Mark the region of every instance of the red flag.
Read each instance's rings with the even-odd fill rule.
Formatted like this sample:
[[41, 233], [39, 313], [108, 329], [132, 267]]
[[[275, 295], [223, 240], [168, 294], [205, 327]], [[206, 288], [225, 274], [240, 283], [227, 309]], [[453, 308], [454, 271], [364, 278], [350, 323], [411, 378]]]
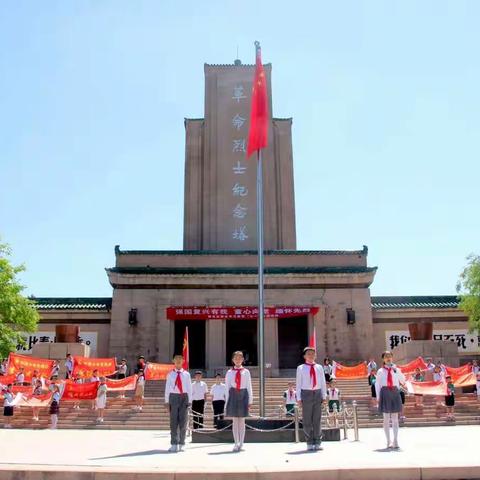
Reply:
[[189, 367], [189, 342], [188, 331], [188, 327], [186, 327], [184, 337], [183, 345], [183, 349], [182, 353], [184, 358], [183, 365], [183, 369], [188, 371]]
[[316, 330], [314, 326], [313, 329], [313, 330], [311, 335], [309, 339], [309, 343], [308, 346], [314, 348], [316, 351]]
[[261, 59], [261, 50], [259, 42], [255, 42], [256, 48], [256, 64], [254, 82], [253, 80], [250, 120], [250, 125], [248, 138], [247, 159], [254, 152], [266, 147], [268, 142], [268, 122], [269, 118], [268, 109], [268, 103], [266, 79], [265, 73]]

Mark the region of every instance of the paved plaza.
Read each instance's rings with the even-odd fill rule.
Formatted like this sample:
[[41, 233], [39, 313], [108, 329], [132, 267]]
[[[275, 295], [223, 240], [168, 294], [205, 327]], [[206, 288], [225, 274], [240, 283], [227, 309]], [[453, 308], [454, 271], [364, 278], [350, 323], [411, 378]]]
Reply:
[[354, 480], [369, 479], [465, 479], [480, 478], [480, 456], [478, 452], [479, 426], [455, 426], [451, 427], [403, 428], [400, 432], [401, 451], [384, 451], [384, 438], [382, 429], [360, 430], [360, 442], [353, 442], [353, 432], [349, 432], [350, 440], [325, 443], [323, 452], [305, 453], [304, 444], [245, 444], [245, 452], [231, 453], [232, 444], [188, 444], [185, 452], [175, 454], [169, 453], [169, 434], [164, 431], [20, 430], [0, 430], [1, 457], [0, 462], [0, 479], [56, 479], [106, 480], [121, 479], [210, 479], [289, 479], [301, 480], [316, 479]]

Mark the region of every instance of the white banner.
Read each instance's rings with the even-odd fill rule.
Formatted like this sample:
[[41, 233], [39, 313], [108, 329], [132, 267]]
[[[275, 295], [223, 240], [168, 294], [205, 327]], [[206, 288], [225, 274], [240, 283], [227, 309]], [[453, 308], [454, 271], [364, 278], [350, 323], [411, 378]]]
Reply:
[[[435, 329], [433, 333], [433, 340], [439, 340], [456, 342], [459, 354], [472, 353], [480, 353], [480, 335], [477, 333], [469, 333], [467, 329], [451, 330], [439, 330]], [[396, 347], [411, 340], [408, 330], [404, 330], [400, 331], [386, 331], [386, 346], [387, 350], [392, 350]]]
[[[41, 343], [55, 343], [55, 332], [38, 332], [34, 334], [25, 334], [23, 335], [26, 342], [26, 346], [17, 345], [16, 349], [16, 353], [23, 354], [27, 355], [32, 353], [32, 349], [34, 344]], [[98, 332], [85, 332], [81, 331], [80, 334], [80, 342], [90, 346], [90, 353], [91, 357], [95, 357], [97, 352], [97, 340]]]

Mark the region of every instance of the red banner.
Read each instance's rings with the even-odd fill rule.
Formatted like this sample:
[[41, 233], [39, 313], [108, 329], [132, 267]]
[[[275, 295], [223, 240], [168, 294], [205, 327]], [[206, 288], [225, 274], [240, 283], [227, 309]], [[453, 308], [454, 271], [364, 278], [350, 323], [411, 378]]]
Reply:
[[126, 391], [135, 390], [137, 378], [137, 375], [133, 375], [122, 379], [115, 380], [106, 378], [106, 384], [109, 391]]
[[11, 353], [9, 354], [7, 372], [8, 374], [15, 375], [19, 372], [20, 368], [24, 368], [25, 381], [30, 381], [32, 377], [34, 370], [37, 370], [41, 376], [48, 378], [51, 376], [52, 369], [54, 364], [54, 360], [45, 359]]
[[33, 389], [32, 386], [28, 385], [30, 386], [13, 385], [12, 388], [12, 393], [17, 394], [17, 393], [21, 393], [25, 395], [30, 394], [32, 394]]
[[5, 376], [0, 376], [0, 385], [2, 385], [7, 386], [7, 385], [15, 383], [16, 379], [16, 375], [3, 375]]
[[[258, 308], [250, 306], [230, 307], [212, 307], [190, 306], [180, 306], [176, 307], [168, 307], [166, 310], [168, 320], [200, 320], [223, 319], [258, 319]], [[303, 316], [310, 314], [315, 315], [318, 311], [318, 307], [300, 306], [282, 306], [280, 307], [265, 307], [264, 312], [265, 318], [285, 318]]]
[[402, 365], [397, 365], [397, 367], [401, 370], [404, 375], [409, 375], [414, 373], [417, 368], [418, 368], [422, 371], [426, 370], [427, 366], [422, 357], [419, 357], [415, 359], [406, 364]]
[[407, 381], [406, 384], [408, 392], [413, 394], [420, 395], [424, 395], [445, 396], [447, 392], [447, 387], [446, 383], [442, 381], [436, 382], [432, 381], [422, 382]]
[[49, 405], [52, 396], [51, 392], [40, 395], [24, 394], [22, 400], [18, 404], [19, 406], [26, 407], [45, 407]]
[[163, 364], [147, 362], [147, 366], [145, 372], [145, 380], [165, 380], [169, 372], [174, 368], [172, 364]]
[[464, 376], [469, 374], [472, 373], [472, 367], [470, 364], [466, 364], [460, 367], [451, 367], [445, 366], [445, 371], [446, 375], [450, 375], [452, 379], [453, 382], [455, 383], [457, 379]]
[[454, 383], [455, 387], [456, 387], [460, 388], [469, 386], [476, 385], [476, 378], [474, 373], [470, 372], [463, 375], [459, 375], [455, 380], [452, 376], [452, 380]]
[[105, 376], [112, 375], [116, 370], [116, 358], [92, 358], [77, 356], [73, 357], [74, 364], [73, 371], [73, 375], [77, 375], [81, 378], [88, 378], [92, 377], [93, 371], [98, 369], [98, 376]]
[[81, 383], [74, 383], [70, 381], [66, 381], [64, 384], [64, 388], [62, 396], [62, 400], [92, 400], [96, 398], [98, 386], [99, 382], [92, 382], [80, 384]]
[[351, 367], [342, 365], [337, 362], [333, 362], [334, 364], [334, 377], [340, 379], [354, 379], [367, 378], [368, 374], [367, 364], [363, 363], [356, 365]]

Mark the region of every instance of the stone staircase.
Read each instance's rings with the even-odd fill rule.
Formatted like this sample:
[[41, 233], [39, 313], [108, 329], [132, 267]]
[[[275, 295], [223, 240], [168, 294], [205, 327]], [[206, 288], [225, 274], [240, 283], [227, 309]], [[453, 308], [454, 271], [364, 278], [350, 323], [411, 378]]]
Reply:
[[[81, 410], [74, 410], [72, 402], [62, 402], [60, 406], [59, 429], [127, 429], [168, 430], [168, 413], [163, 401], [164, 389], [164, 381], [156, 382], [147, 382], [144, 406], [141, 412], [133, 410], [132, 392], [127, 392], [126, 399], [119, 399], [117, 393], [110, 393], [104, 416], [105, 420], [103, 424], [95, 424], [96, 413], [91, 408], [91, 401], [80, 402]], [[456, 397], [455, 422], [446, 421], [445, 406], [436, 406], [434, 397], [424, 397], [424, 407], [416, 408], [413, 396], [407, 396], [405, 408], [406, 426], [473, 425], [480, 424], [480, 405], [475, 394], [458, 393]], [[382, 419], [375, 408], [370, 407], [370, 388], [365, 380], [338, 380], [337, 385], [341, 392], [342, 400], [350, 404], [354, 399], [358, 404], [359, 428], [376, 427], [382, 426]], [[287, 388], [288, 378], [267, 378], [266, 383], [266, 413], [269, 418], [283, 416], [283, 391]], [[12, 424], [16, 428], [47, 428], [49, 420], [47, 408], [41, 410], [39, 422], [32, 422], [30, 408], [16, 408]], [[255, 399], [251, 416], [259, 416], [258, 397], [258, 379], [252, 378]], [[210, 401], [206, 407], [206, 425], [212, 425], [212, 411]], [[210, 388], [214, 379], [205, 379]]]

